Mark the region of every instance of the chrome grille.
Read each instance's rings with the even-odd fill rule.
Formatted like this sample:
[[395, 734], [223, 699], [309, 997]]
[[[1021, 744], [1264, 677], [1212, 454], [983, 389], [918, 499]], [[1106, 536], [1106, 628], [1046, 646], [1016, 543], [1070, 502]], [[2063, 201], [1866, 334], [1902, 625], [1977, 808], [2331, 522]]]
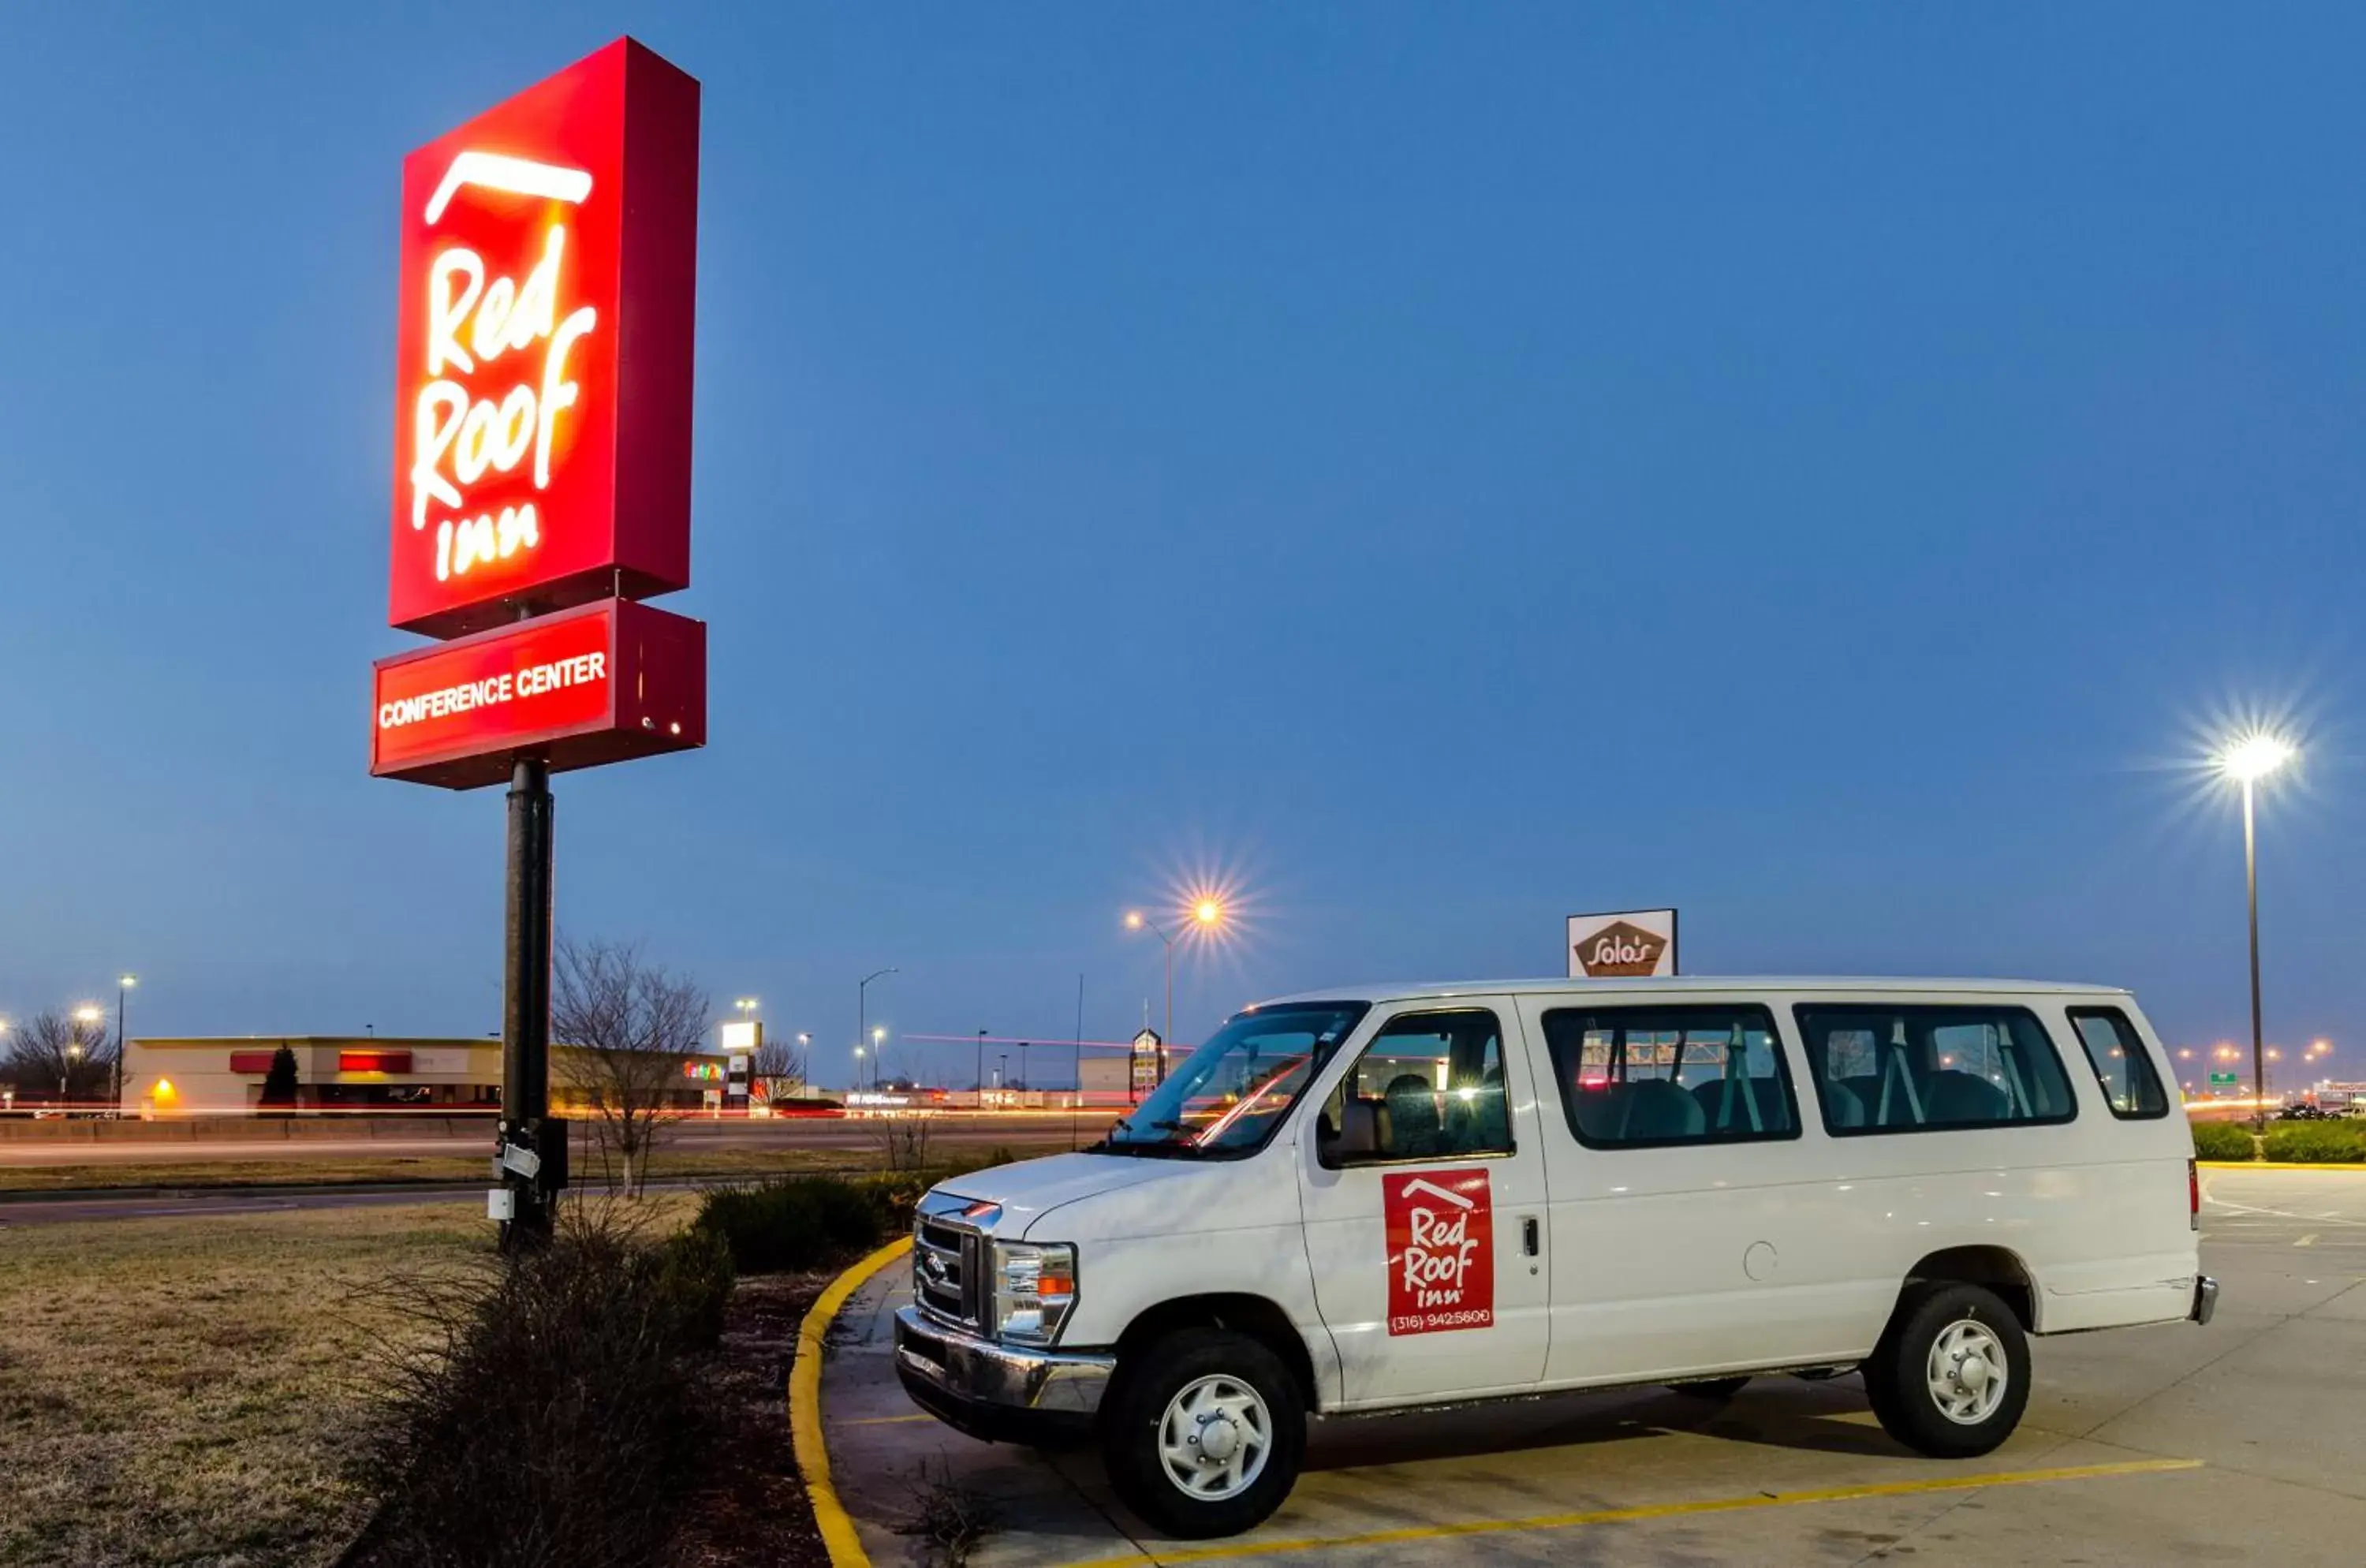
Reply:
[[[940, 1321], [972, 1329], [980, 1327], [983, 1318], [985, 1271], [982, 1262], [984, 1238], [977, 1231], [952, 1222], [948, 1214], [928, 1213], [932, 1204], [925, 1200], [915, 1224], [914, 1278], [916, 1300], [922, 1310]], [[938, 1201], [942, 1206], [957, 1209], [964, 1201], [948, 1198]]]

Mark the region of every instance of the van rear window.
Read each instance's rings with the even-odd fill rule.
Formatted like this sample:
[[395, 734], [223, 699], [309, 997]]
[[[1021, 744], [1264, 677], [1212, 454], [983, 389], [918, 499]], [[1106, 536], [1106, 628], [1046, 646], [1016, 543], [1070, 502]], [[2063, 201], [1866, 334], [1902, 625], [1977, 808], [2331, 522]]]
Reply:
[[2125, 1014], [2116, 1008], [2071, 1009], [2067, 1013], [2115, 1117], [2124, 1120], [2161, 1118], [2169, 1114], [2169, 1099], [2146, 1046]]
[[1572, 1133], [1582, 1144], [1597, 1148], [1649, 1147], [1796, 1137], [1799, 1134], [1791, 1089], [1771, 1014], [1761, 1007], [1706, 1005], [1655, 1008], [1553, 1009], [1542, 1016], [1555, 1076]]
[[2039, 1020], [2025, 1009], [2008, 1007], [1808, 1004], [1795, 1010], [1828, 1133], [1842, 1135], [1977, 1129], [2067, 1122], [2076, 1115], [2076, 1101], [2054, 1043]]

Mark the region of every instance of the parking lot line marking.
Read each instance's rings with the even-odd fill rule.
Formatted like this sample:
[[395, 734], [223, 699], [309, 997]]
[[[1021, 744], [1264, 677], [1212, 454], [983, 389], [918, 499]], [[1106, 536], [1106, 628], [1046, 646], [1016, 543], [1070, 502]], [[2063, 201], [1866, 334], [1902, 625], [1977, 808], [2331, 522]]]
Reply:
[[2308, 1233], [2296, 1239], [2293, 1245], [2296, 1247], [2305, 1247], [2314, 1246], [2318, 1239], [2319, 1233]]
[[1294, 1539], [1129, 1554], [1071, 1564], [1067, 1568], [1141, 1568], [1142, 1564], [1169, 1565], [1321, 1550], [1380, 1545], [1517, 1531], [1534, 1531], [1774, 1507], [2185, 1471], [2203, 1468], [2201, 1460], [2163, 1459], [1856, 1485], [1786, 1493], [1758, 1493], [1738, 1496], [1608, 1509], [1411, 1527], [1335, 1537]]
[[838, 1498], [832, 1483], [820, 1416], [820, 1393], [824, 1339], [835, 1316], [863, 1282], [910, 1250], [911, 1239], [907, 1235], [876, 1250], [839, 1275], [821, 1294], [801, 1322], [788, 1388], [788, 1409], [794, 1459], [806, 1483], [817, 1529], [833, 1568], [870, 1568], [870, 1562], [851, 1519]]
[[850, 1427], [893, 1424], [916, 1423], [935, 1420], [934, 1416], [924, 1414], [916, 1414], [851, 1419], [839, 1424]]

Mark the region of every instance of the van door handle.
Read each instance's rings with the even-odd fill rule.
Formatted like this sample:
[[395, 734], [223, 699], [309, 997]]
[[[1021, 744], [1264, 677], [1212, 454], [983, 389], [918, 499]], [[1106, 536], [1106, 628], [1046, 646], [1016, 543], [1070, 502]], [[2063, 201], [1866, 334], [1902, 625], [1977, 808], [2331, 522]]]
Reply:
[[1538, 1256], [1539, 1251], [1539, 1224], [1536, 1216], [1524, 1216], [1522, 1222], [1524, 1254], [1532, 1258]]

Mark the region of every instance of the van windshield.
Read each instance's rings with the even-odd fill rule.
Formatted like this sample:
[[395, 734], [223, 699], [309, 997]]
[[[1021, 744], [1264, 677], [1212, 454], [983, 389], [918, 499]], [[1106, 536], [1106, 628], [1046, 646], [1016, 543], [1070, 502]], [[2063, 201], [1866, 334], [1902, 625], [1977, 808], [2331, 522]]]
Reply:
[[1106, 1139], [1087, 1152], [1157, 1157], [1239, 1157], [1264, 1146], [1304, 1090], [1369, 1007], [1358, 1001], [1282, 1005], [1241, 1012], [1188, 1057], [1155, 1091], [1112, 1127]]

